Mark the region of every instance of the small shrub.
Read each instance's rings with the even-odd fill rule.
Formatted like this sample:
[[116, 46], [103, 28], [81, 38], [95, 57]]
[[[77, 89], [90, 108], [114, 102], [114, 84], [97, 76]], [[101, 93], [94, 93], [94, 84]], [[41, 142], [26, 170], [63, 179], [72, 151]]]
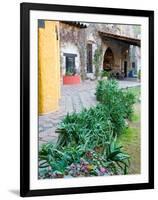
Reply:
[[104, 70], [101, 72], [101, 78], [107, 77], [108, 79], [110, 77], [110, 73], [108, 71]]
[[129, 119], [131, 119], [131, 117], [133, 113], [133, 106], [135, 102], [136, 104], [136, 96], [131, 91], [127, 90], [123, 92], [123, 96], [122, 100], [124, 103], [124, 107], [126, 115], [125, 117]]
[[86, 109], [79, 113], [74, 113], [70, 115], [68, 114], [59, 125], [56, 132], [60, 133], [59, 134], [59, 137], [57, 143], [58, 145], [63, 146], [81, 145], [81, 143], [84, 147], [84, 149], [92, 149], [97, 146], [103, 145], [109, 140], [109, 136], [113, 130], [113, 126], [111, 122], [110, 117], [107, 111], [107, 108], [103, 105], [99, 105], [93, 108], [88, 109]]
[[133, 105], [136, 101], [135, 95], [130, 91], [128, 90], [123, 90], [119, 88], [118, 83], [116, 80], [99, 80], [97, 85], [96, 92], [96, 97], [98, 101], [99, 101], [106, 106], [106, 107], [111, 119], [111, 121], [114, 127], [114, 133], [116, 134], [120, 134], [123, 130], [125, 127], [125, 119], [130, 119], [132, 115], [133, 111]]
[[102, 99], [104, 94], [104, 89], [105, 85], [103, 80], [99, 80], [97, 84], [96, 91], [96, 97], [97, 101], [103, 102], [102, 101], [104, 100]]
[[135, 100], [136, 102], [140, 102], [141, 91], [139, 86], [135, 87], [132, 87], [124, 89], [124, 91], [129, 91], [135, 96]]

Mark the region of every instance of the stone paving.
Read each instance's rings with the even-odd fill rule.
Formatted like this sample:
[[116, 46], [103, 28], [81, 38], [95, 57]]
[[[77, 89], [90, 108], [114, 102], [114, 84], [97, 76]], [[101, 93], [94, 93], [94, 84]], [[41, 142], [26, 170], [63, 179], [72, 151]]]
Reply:
[[[84, 108], [88, 108], [96, 105], [97, 103], [95, 95], [96, 83], [96, 81], [91, 81], [89, 80], [77, 85], [62, 85], [61, 90], [61, 98], [59, 104], [59, 110], [55, 112], [46, 115], [40, 116], [39, 117], [39, 145], [49, 142], [53, 142], [55, 143], [58, 137], [58, 134], [56, 133], [55, 132], [57, 125], [61, 120], [67, 113], [78, 112], [79, 112]], [[127, 80], [119, 81], [119, 86], [122, 88], [133, 87], [138, 86], [141, 84], [139, 82], [131, 80]]]

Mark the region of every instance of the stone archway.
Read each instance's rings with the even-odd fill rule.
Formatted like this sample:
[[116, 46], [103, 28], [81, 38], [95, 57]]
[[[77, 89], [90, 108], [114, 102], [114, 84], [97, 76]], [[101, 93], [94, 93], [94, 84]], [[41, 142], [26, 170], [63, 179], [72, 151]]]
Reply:
[[108, 71], [112, 69], [114, 65], [114, 55], [110, 47], [108, 47], [105, 52], [103, 60], [103, 70], [107, 70]]

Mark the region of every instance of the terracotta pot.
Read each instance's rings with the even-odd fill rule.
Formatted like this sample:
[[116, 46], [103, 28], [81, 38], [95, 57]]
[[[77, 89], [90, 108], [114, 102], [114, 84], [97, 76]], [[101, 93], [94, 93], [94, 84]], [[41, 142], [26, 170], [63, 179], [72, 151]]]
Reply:
[[66, 85], [76, 84], [80, 84], [81, 81], [80, 76], [81, 75], [77, 75], [71, 76], [72, 75], [68, 76], [70, 75], [67, 75], [63, 76], [63, 84]]

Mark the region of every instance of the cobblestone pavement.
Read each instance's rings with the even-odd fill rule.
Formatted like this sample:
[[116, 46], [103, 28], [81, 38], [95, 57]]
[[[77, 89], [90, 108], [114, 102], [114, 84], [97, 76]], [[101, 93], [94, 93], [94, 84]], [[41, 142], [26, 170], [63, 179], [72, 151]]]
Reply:
[[[97, 103], [95, 96], [96, 82], [94, 81], [85, 81], [84, 83], [76, 85], [62, 85], [61, 92], [61, 98], [59, 104], [59, 110], [55, 112], [46, 115], [40, 116], [39, 117], [39, 145], [49, 142], [56, 142], [57, 138], [58, 138], [58, 134], [56, 133], [55, 132], [57, 125], [61, 120], [67, 113], [78, 112], [82, 110], [84, 108], [88, 108], [96, 105]], [[119, 86], [122, 88], [139, 86], [140, 84], [139, 82], [127, 80], [122, 80], [124, 81], [119, 81]]]

